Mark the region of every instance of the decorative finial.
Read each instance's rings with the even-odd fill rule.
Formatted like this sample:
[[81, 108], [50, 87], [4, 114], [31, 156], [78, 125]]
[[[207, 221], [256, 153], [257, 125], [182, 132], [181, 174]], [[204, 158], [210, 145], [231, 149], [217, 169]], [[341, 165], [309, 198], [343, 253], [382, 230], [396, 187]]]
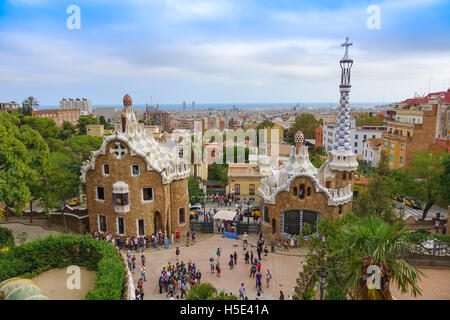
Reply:
[[349, 42], [349, 38], [347, 35], [346, 40], [341, 46], [344, 47], [346, 47], [346, 49], [344, 57], [343, 56], [342, 60], [348, 60], [349, 58], [348, 54], [348, 50], [349, 46], [351, 46], [354, 44], [351, 42]]

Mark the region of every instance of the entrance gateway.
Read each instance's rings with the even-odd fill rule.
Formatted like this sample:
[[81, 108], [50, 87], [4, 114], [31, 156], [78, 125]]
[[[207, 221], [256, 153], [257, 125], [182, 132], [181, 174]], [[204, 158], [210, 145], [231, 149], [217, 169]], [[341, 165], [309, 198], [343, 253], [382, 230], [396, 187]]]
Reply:
[[320, 212], [313, 211], [309, 210], [297, 209], [295, 210], [289, 210], [281, 212], [280, 217], [280, 233], [286, 237], [290, 237], [295, 235], [299, 235], [305, 223], [310, 225], [311, 232], [316, 232], [317, 230], [316, 225], [321, 216]]

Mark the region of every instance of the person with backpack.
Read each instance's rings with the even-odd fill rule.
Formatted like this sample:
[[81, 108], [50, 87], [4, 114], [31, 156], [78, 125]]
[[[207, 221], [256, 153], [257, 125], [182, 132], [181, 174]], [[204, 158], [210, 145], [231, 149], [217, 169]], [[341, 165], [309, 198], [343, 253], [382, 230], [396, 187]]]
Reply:
[[253, 264], [250, 269], [250, 275], [248, 276], [252, 277], [255, 277], [256, 271], [256, 266]]
[[210, 265], [211, 273], [214, 273], [215, 271], [215, 265], [213, 257], [210, 257], [209, 262], [210, 260]]
[[218, 256], [217, 260], [221, 259], [220, 258], [221, 252], [222, 251], [221, 248], [218, 248], [216, 252], [217, 258]]
[[221, 270], [220, 267], [219, 261], [218, 261], [215, 267], [216, 269], [216, 273], [217, 277], [220, 277]]

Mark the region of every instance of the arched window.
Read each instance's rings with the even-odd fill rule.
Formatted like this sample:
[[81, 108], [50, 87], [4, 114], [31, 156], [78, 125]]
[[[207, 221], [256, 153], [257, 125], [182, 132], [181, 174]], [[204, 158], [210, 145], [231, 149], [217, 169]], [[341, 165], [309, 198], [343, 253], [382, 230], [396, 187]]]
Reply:
[[307, 196], [310, 196], [311, 194], [311, 187], [307, 187]]
[[339, 215], [343, 214], [342, 213], [342, 205], [340, 205], [339, 208]]
[[297, 196], [297, 187], [293, 187], [293, 195], [296, 196]]
[[302, 183], [299, 188], [299, 197], [300, 199], [304, 199], [305, 193], [305, 187]]
[[353, 173], [351, 171], [349, 174], [349, 180], [352, 180]]
[[344, 182], [346, 179], [346, 174], [344, 171], [342, 178], [343, 177]]

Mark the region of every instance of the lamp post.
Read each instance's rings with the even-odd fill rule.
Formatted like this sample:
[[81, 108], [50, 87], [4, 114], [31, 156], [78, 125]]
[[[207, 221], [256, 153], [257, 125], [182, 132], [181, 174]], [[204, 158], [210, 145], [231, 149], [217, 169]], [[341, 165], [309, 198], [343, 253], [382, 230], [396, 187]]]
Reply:
[[320, 300], [323, 300], [323, 294], [324, 286], [326, 282], [326, 279], [328, 275], [328, 272], [324, 269], [326, 268], [322, 267], [318, 274], [320, 278]]

